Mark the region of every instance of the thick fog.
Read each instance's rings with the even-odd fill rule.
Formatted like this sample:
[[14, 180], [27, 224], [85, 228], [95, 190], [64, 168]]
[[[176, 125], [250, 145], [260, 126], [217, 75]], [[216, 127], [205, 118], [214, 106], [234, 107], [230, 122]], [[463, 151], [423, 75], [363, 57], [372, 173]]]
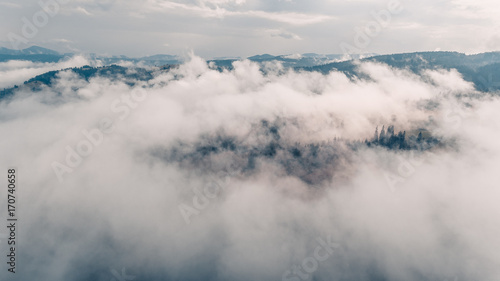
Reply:
[[[288, 70], [277, 64], [258, 65], [248, 61], [235, 62], [233, 71], [219, 71], [195, 55], [190, 61], [169, 71], [154, 68], [155, 78], [146, 82], [93, 77], [88, 82], [69, 70], [59, 73], [51, 86], [35, 92], [23, 87], [0, 103], [0, 166], [18, 168], [19, 258], [18, 280], [178, 280], [409, 280], [472, 280], [497, 281], [500, 274], [500, 185], [500, 146], [500, 100], [496, 94], [478, 92], [455, 71], [430, 70], [417, 74], [373, 63], [359, 63], [362, 78], [352, 78], [336, 71], [326, 75]], [[0, 77], [0, 85], [13, 85], [37, 74], [38, 70], [56, 67], [15, 62], [0, 64], [0, 71], [20, 73]], [[374, 143], [375, 131], [387, 133], [393, 125], [395, 136], [399, 133], [421, 145], [390, 147]], [[75, 67], [91, 63], [77, 58], [72, 60]], [[7, 270], [1, 270], [2, 279], [7, 277]]]

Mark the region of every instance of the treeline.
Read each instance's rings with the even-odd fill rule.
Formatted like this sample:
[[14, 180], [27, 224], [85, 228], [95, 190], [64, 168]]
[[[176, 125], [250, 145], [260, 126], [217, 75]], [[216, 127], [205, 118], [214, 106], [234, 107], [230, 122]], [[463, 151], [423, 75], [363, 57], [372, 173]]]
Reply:
[[152, 154], [166, 162], [176, 163], [185, 168], [198, 170], [203, 173], [215, 173], [220, 172], [220, 163], [230, 163], [232, 172], [250, 174], [259, 170], [262, 162], [272, 163], [281, 168], [282, 172], [288, 175], [297, 177], [309, 184], [317, 184], [337, 177], [342, 177], [353, 162], [353, 157], [356, 151], [362, 148], [381, 147], [392, 150], [427, 150], [439, 144], [439, 140], [431, 136], [429, 132], [422, 130], [417, 134], [408, 136], [405, 131], [395, 132], [394, 126], [383, 127], [380, 131], [376, 129], [372, 139], [363, 141], [359, 140], [355, 141], [336, 138], [318, 143], [308, 143], [292, 142], [280, 135], [280, 129], [285, 125], [282, 121], [271, 123], [263, 120], [244, 140], [221, 133], [202, 136], [196, 143], [188, 143], [180, 142], [176, 145], [166, 148], [159, 147], [152, 150]]
[[413, 135], [407, 136], [406, 131], [400, 131], [396, 133], [393, 125], [389, 125], [386, 130], [384, 125], [379, 133], [377, 126], [374, 136], [371, 140], [366, 139], [364, 143], [369, 147], [376, 146], [381, 146], [389, 149], [396, 150], [426, 150], [431, 148], [440, 143], [438, 138], [433, 137], [427, 130], [423, 129], [418, 130], [418, 135]]

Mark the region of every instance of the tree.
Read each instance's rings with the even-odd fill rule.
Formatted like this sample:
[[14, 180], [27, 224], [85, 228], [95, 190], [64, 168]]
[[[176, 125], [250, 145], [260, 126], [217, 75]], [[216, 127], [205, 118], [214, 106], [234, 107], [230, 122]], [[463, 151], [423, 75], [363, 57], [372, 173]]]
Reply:
[[379, 140], [378, 126], [377, 125], [374, 137], [372, 142], [377, 143]]
[[381, 144], [385, 144], [386, 142], [386, 137], [385, 126], [383, 126], [381, 131], [380, 134], [379, 141]]
[[394, 126], [392, 125], [388, 127], [387, 130], [387, 136], [388, 138], [392, 138], [394, 135]]

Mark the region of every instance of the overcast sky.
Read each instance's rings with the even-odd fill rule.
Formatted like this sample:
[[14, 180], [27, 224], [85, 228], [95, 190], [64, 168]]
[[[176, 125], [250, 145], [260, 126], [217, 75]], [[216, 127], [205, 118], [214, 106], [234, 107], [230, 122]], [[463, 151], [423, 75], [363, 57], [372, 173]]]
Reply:
[[[471, 53], [500, 50], [500, 5], [497, 0], [424, 0], [416, 1], [400, 0], [402, 11], [390, 13], [390, 19], [380, 31], [372, 26], [368, 44], [356, 45], [356, 36], [361, 32], [365, 32], [369, 23], [374, 20], [374, 13], [385, 13], [391, 0], [184, 0], [149, 0], [143, 1], [131, 0], [56, 0], [70, 3], [60, 4], [60, 10], [48, 19], [47, 24], [41, 25], [28, 42], [20, 47], [37, 45], [63, 51], [93, 53], [113, 55], [141, 56], [156, 54], [185, 54], [192, 50], [198, 55], [205, 57], [232, 56], [247, 56], [266, 53], [275, 54], [314, 53], [342, 53], [341, 43], [357, 46], [364, 53], [389, 53], [419, 51], [450, 50]], [[23, 37], [24, 18], [34, 24], [33, 18], [41, 8], [37, 0], [0, 0], [0, 46], [11, 48], [9, 33]], [[47, 2], [55, 0], [41, 0]]]

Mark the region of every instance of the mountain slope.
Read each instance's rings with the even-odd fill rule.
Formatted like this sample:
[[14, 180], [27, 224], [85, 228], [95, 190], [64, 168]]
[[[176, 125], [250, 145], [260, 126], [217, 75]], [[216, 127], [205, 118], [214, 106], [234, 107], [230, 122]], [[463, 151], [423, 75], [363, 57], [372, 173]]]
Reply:
[[60, 53], [56, 51], [41, 47], [37, 46], [32, 46], [30, 47], [25, 49], [19, 50], [15, 50], [2, 47], [0, 49], [0, 55], [51, 55], [55, 56], [60, 55]]
[[[420, 52], [418, 53], [411, 53], [375, 56], [359, 60], [342, 61], [320, 65], [305, 66], [313, 60], [317, 60], [322, 55], [307, 54], [297, 58], [286, 58], [286, 56], [277, 56], [265, 55], [250, 57], [258, 62], [279, 61], [285, 66], [300, 71], [317, 71], [323, 73], [334, 71], [344, 72], [350, 77], [367, 78], [358, 68], [359, 62], [374, 62], [383, 63], [395, 68], [406, 69], [418, 74], [427, 69], [455, 69], [462, 75], [465, 80], [473, 83], [478, 91], [491, 92], [500, 91], [500, 52], [485, 53], [474, 55], [467, 55], [455, 52]], [[119, 77], [128, 79], [145, 81], [153, 78], [154, 70], [146, 68], [134, 68], [134, 72], [127, 72], [129, 68], [115, 65], [110, 65], [96, 68], [88, 66], [70, 69], [86, 80], [98, 76], [114, 79]], [[39, 89], [44, 85], [50, 85], [60, 71], [52, 71], [32, 78], [19, 86], [0, 91], [0, 99], [11, 95], [19, 88], [29, 87], [34, 90]], [[161, 55], [148, 57], [155, 65], [167, 59], [173, 59], [163, 66], [160, 70], [167, 70], [178, 64], [175, 56]], [[216, 60], [211, 62], [219, 71], [232, 68], [232, 63], [237, 60]], [[32, 59], [47, 60], [58, 56], [44, 54], [33, 54], [29, 55]], [[324, 55], [324, 59], [332, 59], [333, 55], [328, 56]], [[115, 62], [111, 59], [104, 64]], [[116, 58], [116, 61], [123, 60], [123, 58]], [[30, 51], [37, 52], [37, 48]], [[12, 57], [12, 55], [4, 55]]]
[[323, 73], [327, 73], [334, 70], [343, 72], [351, 76], [358, 76], [362, 75], [357, 68], [358, 62], [374, 62], [383, 63], [395, 68], [403, 69], [407, 69], [417, 74], [426, 69], [456, 69], [463, 77], [467, 81], [474, 83], [477, 89], [481, 91], [493, 91], [500, 90], [500, 52], [483, 53], [474, 55], [468, 55], [456, 52], [419, 52], [415, 53], [408, 53], [376, 56], [359, 60], [355, 60], [340, 62], [336, 62], [317, 66], [297, 68], [308, 71], [317, 71]]

